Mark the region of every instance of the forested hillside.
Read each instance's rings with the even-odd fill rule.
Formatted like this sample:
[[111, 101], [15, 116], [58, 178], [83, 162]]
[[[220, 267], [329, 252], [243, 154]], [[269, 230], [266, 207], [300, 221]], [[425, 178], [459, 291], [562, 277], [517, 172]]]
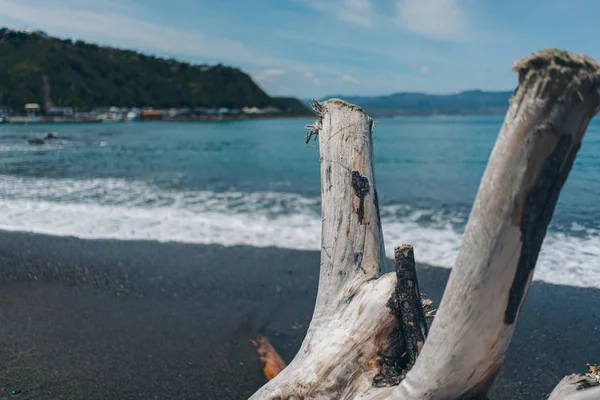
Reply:
[[40, 103], [44, 109], [51, 106], [71, 106], [80, 111], [106, 106], [167, 108], [172, 107], [228, 107], [233, 108], [274, 106], [288, 112], [301, 113], [308, 112], [307, 108], [295, 98], [275, 98], [268, 95], [254, 83], [250, 76], [236, 68], [221, 66], [197, 65], [171, 59], [164, 59], [132, 51], [100, 46], [80, 41], [63, 40], [47, 36], [42, 32], [29, 33], [0, 28], [0, 105], [8, 106], [16, 110], [21, 110], [26, 102]]

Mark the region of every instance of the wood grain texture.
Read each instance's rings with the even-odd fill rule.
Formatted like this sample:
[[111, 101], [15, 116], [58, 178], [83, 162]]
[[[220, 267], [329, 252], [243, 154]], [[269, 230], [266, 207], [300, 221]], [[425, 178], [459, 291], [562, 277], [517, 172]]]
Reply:
[[362, 109], [338, 99], [332, 99], [320, 104], [321, 115], [319, 137], [321, 173], [322, 224], [321, 241], [321, 265], [318, 295], [315, 310], [315, 319], [336, 309], [340, 303], [348, 300], [362, 283], [379, 276], [384, 261], [385, 251], [377, 201], [372, 140], [373, 121]]

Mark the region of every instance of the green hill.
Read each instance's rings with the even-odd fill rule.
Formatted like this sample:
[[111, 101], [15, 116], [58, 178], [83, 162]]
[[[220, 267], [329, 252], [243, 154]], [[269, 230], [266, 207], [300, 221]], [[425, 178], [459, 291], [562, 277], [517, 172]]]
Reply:
[[275, 98], [268, 95], [245, 73], [235, 68], [219, 65], [213, 66], [192, 64], [172, 59], [164, 59], [132, 51], [100, 46], [80, 41], [63, 40], [47, 36], [42, 32], [27, 33], [6, 29], [0, 29], [0, 104], [21, 112], [25, 103], [40, 103], [44, 109], [53, 106], [71, 106], [80, 112], [103, 106], [167, 108], [174, 107], [227, 107], [231, 108], [275, 106], [285, 112], [302, 114], [310, 112], [299, 100], [292, 98]]

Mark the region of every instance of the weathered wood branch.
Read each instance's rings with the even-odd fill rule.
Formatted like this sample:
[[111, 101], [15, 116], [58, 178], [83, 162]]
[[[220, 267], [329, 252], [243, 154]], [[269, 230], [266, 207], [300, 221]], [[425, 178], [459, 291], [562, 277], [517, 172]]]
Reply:
[[362, 283], [378, 277], [386, 259], [376, 191], [373, 158], [372, 133], [373, 121], [363, 110], [344, 101], [332, 99], [314, 108], [321, 111], [319, 138], [321, 169], [322, 226], [321, 239], [321, 269], [314, 318], [319, 318], [337, 310], [351, 298]]
[[600, 369], [595, 365], [588, 364], [589, 372], [586, 374], [576, 374], [570, 375], [562, 379], [550, 395], [549, 400], [595, 400], [600, 399]]
[[568, 175], [590, 119], [594, 116], [599, 104], [600, 65], [588, 58], [556, 50], [544, 50], [517, 62], [514, 68], [519, 74], [519, 85], [511, 101], [505, 120], [483, 176], [463, 238], [461, 248], [427, 340], [419, 358], [395, 394], [401, 399], [454, 399], [485, 394], [495, 379], [513, 334], [516, 321], [530, 285], [537, 257], [561, 189]]
[[[519, 74], [519, 82], [485, 172], [465, 231], [461, 248], [437, 314], [429, 333], [420, 321], [400, 318], [386, 306], [401, 288], [406, 275], [392, 273], [379, 277], [384, 260], [384, 249], [375, 184], [372, 138], [373, 122], [361, 108], [337, 99], [314, 104], [320, 118], [311, 128], [307, 139], [318, 134], [321, 159], [322, 227], [320, 280], [315, 310], [307, 335], [296, 357], [281, 373], [254, 394], [253, 399], [400, 399], [404, 400], [478, 398], [484, 397], [495, 379], [511, 340], [519, 313], [528, 291], [538, 254], [560, 192], [570, 170], [589, 122], [600, 106], [600, 66], [589, 58], [556, 50], [545, 50], [518, 61], [514, 68]], [[402, 345], [416, 362], [398, 386], [374, 387], [374, 378], [380, 375], [386, 359], [397, 356]], [[407, 342], [403, 325], [408, 325], [417, 340]], [[413, 308], [419, 288], [415, 287], [407, 301]], [[427, 339], [420, 352], [418, 347], [427, 334]]]
[[392, 339], [399, 321], [386, 305], [395, 289], [396, 278], [392, 273], [378, 279], [385, 260], [385, 253], [375, 183], [372, 138], [373, 121], [363, 110], [342, 100], [333, 99], [322, 103], [313, 103], [320, 119], [308, 128], [313, 135], [318, 134], [321, 168], [322, 226], [321, 239], [321, 265], [318, 292], [314, 314], [305, 339], [296, 357], [279, 375], [269, 382], [254, 395], [254, 399], [307, 398], [318, 396], [322, 398], [353, 398], [357, 394], [372, 388], [374, 376], [378, 374], [382, 356], [393, 354], [398, 343]]

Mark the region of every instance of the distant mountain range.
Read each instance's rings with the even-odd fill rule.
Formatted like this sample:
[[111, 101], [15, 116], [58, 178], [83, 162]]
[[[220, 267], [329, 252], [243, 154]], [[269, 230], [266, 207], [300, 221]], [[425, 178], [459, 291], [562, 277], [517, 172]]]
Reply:
[[[500, 114], [505, 113], [508, 107], [508, 102], [513, 93], [512, 91], [491, 91], [471, 90], [453, 94], [440, 95], [434, 94], [404, 92], [381, 96], [329, 96], [319, 100], [324, 100], [334, 97], [341, 98], [351, 103], [358, 105], [371, 115], [380, 117], [410, 115], [467, 115]], [[305, 102], [310, 105], [310, 101]]]

